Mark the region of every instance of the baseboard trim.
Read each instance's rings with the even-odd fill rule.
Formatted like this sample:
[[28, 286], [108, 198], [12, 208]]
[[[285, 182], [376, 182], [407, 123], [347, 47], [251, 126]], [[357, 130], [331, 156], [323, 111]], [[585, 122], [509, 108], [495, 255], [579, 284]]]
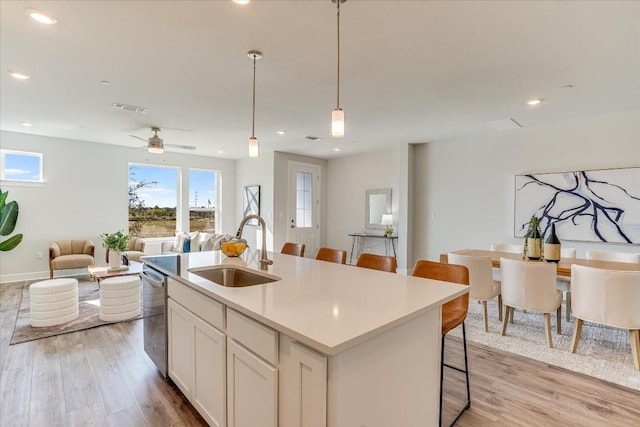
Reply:
[[[22, 281], [43, 280], [49, 279], [49, 272], [47, 269], [46, 271], [23, 273], [16, 274], [0, 275], [0, 285], [8, 283], [18, 282]], [[86, 269], [76, 269], [72, 270], [62, 270], [54, 272], [54, 278], [61, 277], [85, 277], [89, 274]]]

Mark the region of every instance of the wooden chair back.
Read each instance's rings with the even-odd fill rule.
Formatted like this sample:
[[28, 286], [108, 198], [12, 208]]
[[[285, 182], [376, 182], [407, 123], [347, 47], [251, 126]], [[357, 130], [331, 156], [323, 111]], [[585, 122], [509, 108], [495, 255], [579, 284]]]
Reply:
[[347, 264], [346, 263], [347, 252], [345, 250], [341, 250], [323, 247], [318, 250], [315, 259], [325, 261], [343, 264]]
[[305, 248], [305, 244], [299, 244], [291, 242], [285, 242], [281, 250], [282, 255], [283, 254], [293, 255], [295, 256], [304, 257]]
[[359, 257], [357, 261], [356, 266], [361, 267], [395, 273], [397, 268], [397, 262], [395, 257], [389, 256], [385, 256], [367, 253], [362, 253]]

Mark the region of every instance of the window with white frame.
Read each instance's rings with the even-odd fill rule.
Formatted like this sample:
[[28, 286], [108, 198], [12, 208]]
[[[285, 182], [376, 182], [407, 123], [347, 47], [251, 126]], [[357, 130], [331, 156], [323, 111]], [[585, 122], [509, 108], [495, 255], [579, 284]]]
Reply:
[[6, 181], [40, 183], [44, 182], [43, 169], [43, 153], [8, 150], [0, 149], [0, 180]]
[[189, 176], [188, 180], [189, 186], [189, 199], [188, 203], [189, 211], [189, 232], [197, 231], [211, 233], [215, 233], [217, 200], [217, 175], [215, 171], [194, 169], [189, 169]]
[[179, 200], [179, 168], [153, 165], [129, 164], [128, 194], [129, 198], [129, 235], [148, 238], [157, 237], [171, 237], [175, 235], [178, 223], [177, 208]]

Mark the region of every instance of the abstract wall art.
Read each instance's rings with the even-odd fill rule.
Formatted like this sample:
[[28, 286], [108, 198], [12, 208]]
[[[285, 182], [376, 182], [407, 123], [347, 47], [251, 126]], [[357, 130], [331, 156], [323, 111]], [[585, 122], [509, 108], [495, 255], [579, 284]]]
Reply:
[[552, 223], [556, 223], [556, 231], [560, 240], [584, 241], [633, 244], [640, 244], [640, 167], [591, 170], [519, 175], [515, 176], [514, 236], [523, 238], [531, 216], [539, 216], [542, 230], [545, 234]]
[[[250, 186], [245, 186], [243, 189], [243, 217], [251, 214], [260, 215], [260, 185], [252, 185]], [[252, 219], [247, 223], [250, 225], [258, 225], [258, 220]]]

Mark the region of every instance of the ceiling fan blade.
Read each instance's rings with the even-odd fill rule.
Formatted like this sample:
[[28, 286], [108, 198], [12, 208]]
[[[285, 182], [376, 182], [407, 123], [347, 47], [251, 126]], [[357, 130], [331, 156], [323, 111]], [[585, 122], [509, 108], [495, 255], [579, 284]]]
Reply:
[[129, 135], [130, 137], [138, 139], [145, 142], [148, 142], [147, 139], [134, 135]]
[[170, 144], [164, 144], [165, 147], [170, 147], [182, 149], [187, 150], [196, 150], [196, 148], [197, 147], [188, 145]]

